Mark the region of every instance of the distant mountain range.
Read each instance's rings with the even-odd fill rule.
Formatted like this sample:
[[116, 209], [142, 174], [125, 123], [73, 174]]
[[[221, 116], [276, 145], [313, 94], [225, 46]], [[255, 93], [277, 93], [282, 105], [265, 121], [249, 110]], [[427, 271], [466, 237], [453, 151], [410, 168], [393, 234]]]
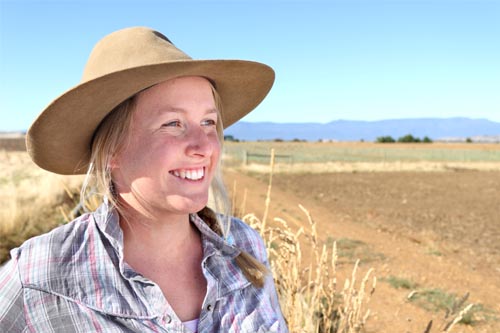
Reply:
[[281, 139], [286, 140], [297, 139], [311, 141], [326, 140], [349, 141], [375, 141], [378, 136], [391, 136], [395, 139], [410, 134], [416, 137], [422, 138], [426, 136], [435, 141], [464, 141], [467, 137], [477, 141], [500, 142], [500, 123], [482, 119], [458, 118], [420, 118], [418, 119], [400, 119], [373, 121], [360, 121], [338, 120], [327, 123], [283, 123], [261, 122], [238, 122], [225, 130], [225, 135], [231, 135], [236, 139], [248, 141]]

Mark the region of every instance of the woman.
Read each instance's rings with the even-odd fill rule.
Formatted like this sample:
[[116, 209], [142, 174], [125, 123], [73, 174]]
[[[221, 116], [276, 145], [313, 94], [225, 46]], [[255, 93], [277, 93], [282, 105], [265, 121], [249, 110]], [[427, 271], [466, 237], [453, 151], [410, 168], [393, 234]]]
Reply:
[[83, 199], [97, 188], [102, 195], [102, 204], [98, 209], [44, 235], [29, 240], [11, 253], [12, 258], [0, 271], [0, 332], [287, 332], [287, 327], [281, 313], [263, 242], [258, 234], [239, 220], [216, 214], [207, 205], [209, 188], [219, 203], [226, 201], [218, 170], [222, 140], [222, 130], [248, 113], [266, 96], [275, 78], [272, 69], [260, 63], [231, 60], [193, 60], [174, 46], [165, 36], [148, 28], [134, 27], [115, 32], [102, 39], [91, 52], [81, 83], [52, 102], [33, 123], [27, 134], [27, 145], [31, 158], [41, 167], [60, 174], [88, 173], [82, 193]]

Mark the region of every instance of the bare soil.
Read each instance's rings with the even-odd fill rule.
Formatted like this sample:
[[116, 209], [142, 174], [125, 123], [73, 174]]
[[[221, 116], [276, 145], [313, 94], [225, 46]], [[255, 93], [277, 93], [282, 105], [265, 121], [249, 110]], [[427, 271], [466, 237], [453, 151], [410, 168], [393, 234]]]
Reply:
[[[473, 325], [457, 325], [452, 332], [481, 332], [500, 333], [500, 208], [500, 171], [450, 171], [445, 172], [322, 173], [280, 174], [273, 175], [272, 199], [269, 216], [282, 218], [295, 227], [308, 226], [307, 219], [298, 207], [300, 203], [310, 211], [318, 225], [318, 230], [324, 241], [347, 239], [358, 245], [358, 251], [352, 255], [360, 257], [364, 271], [373, 266], [380, 281], [391, 276], [416, 282], [415, 290], [436, 289], [459, 296], [470, 292], [469, 302], [480, 304], [484, 310], [475, 313]], [[431, 312], [408, 301], [407, 296], [413, 289], [397, 289], [386, 282], [379, 282], [369, 305], [372, 313], [366, 328], [366, 332], [424, 332], [428, 321], [434, 319], [434, 327], [430, 332], [438, 332], [437, 327], [443, 322], [444, 312]], [[227, 188], [236, 190], [236, 209], [245, 204], [244, 210], [262, 217], [269, 175], [258, 173], [249, 174], [239, 170], [225, 170]], [[341, 269], [347, 275], [352, 265], [345, 264]], [[246, 202], [242, 201], [246, 191]]]

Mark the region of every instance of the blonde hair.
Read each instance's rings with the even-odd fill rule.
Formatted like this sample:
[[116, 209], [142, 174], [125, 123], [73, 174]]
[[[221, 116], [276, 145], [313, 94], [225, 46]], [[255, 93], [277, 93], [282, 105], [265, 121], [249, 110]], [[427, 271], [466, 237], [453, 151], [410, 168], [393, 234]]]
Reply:
[[[89, 165], [81, 192], [81, 207], [86, 207], [85, 203], [91, 196], [97, 196], [101, 202], [105, 197], [111, 206], [115, 208], [122, 217], [126, 217], [126, 213], [116, 196], [110, 166], [112, 157], [122, 150], [126, 142], [136, 104], [134, 95], [113, 109], [103, 120], [95, 131], [91, 147], [91, 153]], [[229, 215], [231, 210], [230, 203], [224, 184], [220, 170], [220, 158], [211, 185], [211, 191], [216, 211], [223, 214], [217, 214], [207, 206], [197, 213], [200, 217], [211, 229], [221, 237], [228, 237], [231, 219]], [[256, 287], [262, 287], [268, 271], [267, 267], [245, 251], [241, 251], [235, 260], [247, 279]], [[215, 104], [219, 114], [218, 120], [216, 127], [221, 147], [223, 143], [223, 126], [221, 117], [222, 103], [219, 95], [213, 85], [211, 84]]]

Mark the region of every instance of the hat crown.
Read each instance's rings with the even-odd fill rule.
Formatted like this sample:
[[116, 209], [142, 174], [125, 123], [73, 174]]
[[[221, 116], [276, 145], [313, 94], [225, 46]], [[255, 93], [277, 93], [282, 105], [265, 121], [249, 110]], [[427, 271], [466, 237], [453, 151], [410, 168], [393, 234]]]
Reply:
[[82, 83], [112, 73], [137, 67], [141, 67], [155, 64], [179, 61], [191, 60], [192, 58], [174, 46], [170, 40], [162, 34], [149, 28], [143, 27], [133, 27], [120, 30], [110, 34], [99, 41], [92, 50], [84, 70], [82, 78]]

